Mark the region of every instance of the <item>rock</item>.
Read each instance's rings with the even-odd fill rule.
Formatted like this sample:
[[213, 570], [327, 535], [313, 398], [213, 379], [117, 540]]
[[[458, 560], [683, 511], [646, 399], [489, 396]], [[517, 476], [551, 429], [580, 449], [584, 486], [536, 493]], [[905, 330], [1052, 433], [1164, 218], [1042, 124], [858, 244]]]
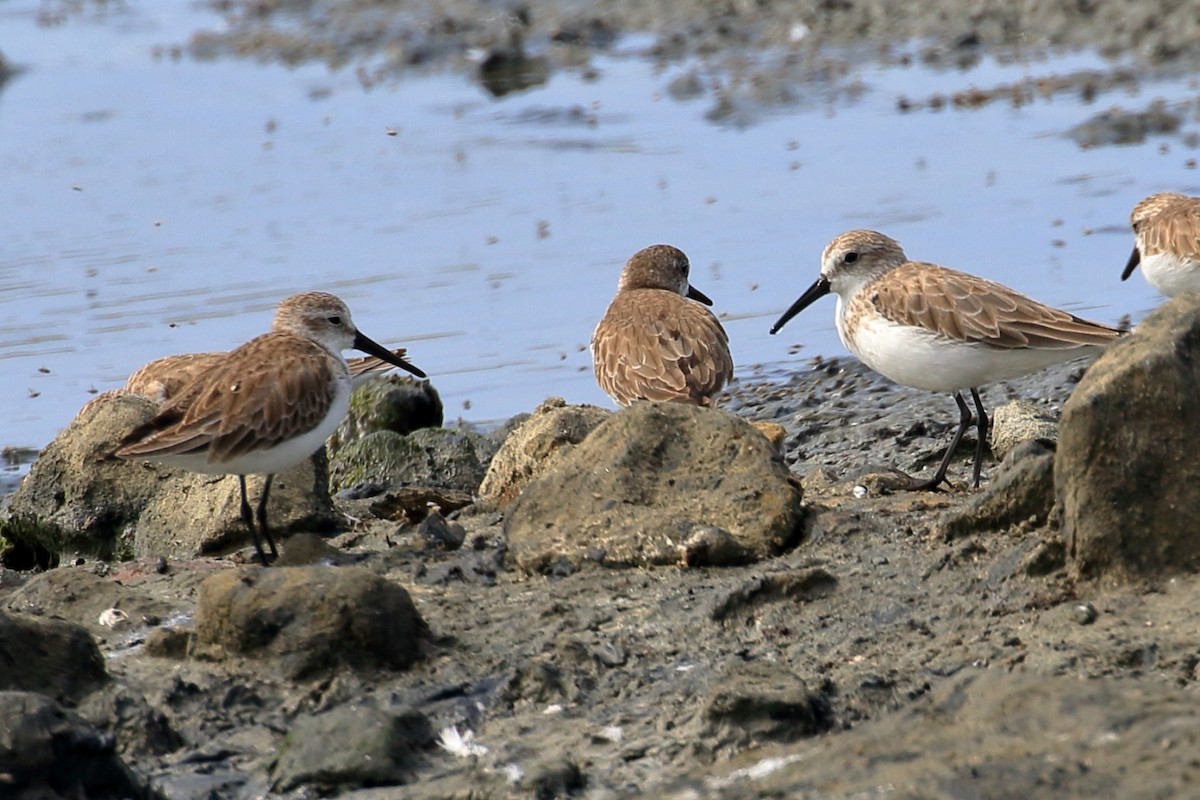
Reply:
[[345, 446], [377, 431], [391, 431], [402, 436], [422, 428], [435, 428], [443, 425], [443, 406], [439, 394], [429, 381], [405, 376], [394, 375], [370, 379], [353, 391], [349, 413], [326, 445], [331, 459]]
[[802, 516], [801, 493], [778, 452], [745, 421], [722, 411], [680, 404], [639, 402], [606, 420], [558, 462], [556, 467], [530, 483], [508, 510], [505, 527], [511, 554], [522, 569], [538, 573], [564, 561], [577, 566], [590, 561], [612, 566], [639, 566], [677, 563], [695, 531], [713, 527], [725, 531], [738, 547], [724, 547], [706, 555], [709, 564], [718, 552], [732, 553], [736, 564], [777, 554], [798, 538]]
[[0, 795], [13, 798], [47, 800], [62, 798], [88, 798], [92, 800], [123, 800], [150, 796], [149, 790], [116, 755], [114, 738], [95, 729], [48, 697], [30, 692], [0, 691], [0, 788]]
[[366, 703], [353, 703], [339, 706], [327, 712], [294, 720], [280, 748], [279, 756], [272, 770], [273, 791], [285, 792], [303, 785], [312, 785], [326, 792], [338, 789], [403, 784], [410, 780], [420, 752], [433, 743], [433, 729], [424, 715], [412, 709], [388, 711]]
[[369, 505], [370, 512], [378, 518], [401, 522], [417, 523], [424, 519], [434, 505], [447, 514], [465, 507], [473, 503], [473, 496], [465, 491], [432, 487], [400, 487], [386, 493], [383, 497]]
[[833, 713], [829, 702], [823, 695], [809, 691], [803, 680], [784, 665], [777, 663], [737, 661], [730, 666], [724, 678], [716, 681], [716, 686], [704, 701], [705, 747], [716, 751], [740, 748], [750, 743], [760, 743], [766, 740], [786, 742], [817, 735], [832, 729]]
[[9, 511], [13, 521], [22, 521], [21, 531], [14, 524], [6, 525], [5, 537], [24, 540], [55, 555], [77, 552], [104, 558], [128, 556], [133, 550], [125, 529], [134, 522], [158, 488], [158, 476], [136, 465], [109, 458], [118, 441], [155, 411], [155, 403], [137, 396], [123, 396], [97, 403], [85, 414], [78, 416], [41, 453], [10, 500]]
[[180, 660], [185, 659], [194, 632], [190, 628], [178, 627], [158, 627], [149, 631], [146, 636], [143, 647], [143, 652], [150, 657]]
[[166, 714], [151, 705], [143, 695], [120, 683], [112, 683], [89, 695], [77, 709], [81, 717], [115, 739], [118, 753], [127, 758], [162, 756], [175, 750], [184, 744], [184, 740], [173, 728]]
[[[3, 532], [19, 531], [34, 544], [64, 559], [76, 553], [105, 559], [160, 556], [187, 558], [230, 549], [248, 542], [250, 537], [240, 517], [240, 491], [235, 477], [202, 475], [146, 462], [126, 461], [109, 457], [122, 437], [156, 411], [154, 402], [133, 394], [104, 398], [74, 420], [41, 454], [10, 502], [10, 521]], [[327, 488], [322, 455], [275, 477], [268, 505], [269, 520], [278, 539], [290, 530], [332, 527], [337, 521]], [[255, 503], [262, 478], [252, 476], [247, 483]]]
[[241, 656], [277, 659], [283, 676], [297, 679], [342, 666], [358, 669], [406, 669], [420, 657], [419, 638], [425, 626], [405, 589], [359, 567], [316, 567], [250, 568], [224, 571], [210, 576], [201, 584], [196, 614], [196, 654], [214, 658]]
[[692, 529], [677, 547], [679, 565], [685, 567], [728, 566], [752, 563], [756, 560], [754, 553], [735, 539], [727, 530], [711, 525], [701, 525]]
[[99, 575], [87, 567], [61, 567], [34, 576], [22, 586], [10, 594], [2, 604], [11, 612], [61, 618], [82, 626], [94, 636], [108, 636], [112, 630], [100, 621], [101, 614], [114, 608], [126, 615], [122, 630], [143, 625], [145, 619], [161, 619], [179, 612], [181, 603], [174, 605], [135, 585]]
[[997, 531], [1021, 524], [1042, 525], [1047, 519], [1054, 504], [1054, 452], [1039, 440], [1025, 440], [1010, 451], [983, 492], [973, 496], [968, 502], [943, 514], [934, 527], [934, 535], [948, 540], [983, 531]]
[[519, 785], [535, 800], [553, 800], [578, 796], [587, 786], [586, 776], [575, 762], [566, 758], [559, 758], [535, 764]]
[[530, 57], [519, 45], [512, 47], [498, 47], [490, 51], [479, 64], [477, 76], [481, 85], [494, 97], [499, 97], [546, 83], [549, 77], [550, 63], [543, 57]]
[[994, 409], [989, 430], [989, 446], [996, 459], [1003, 461], [1016, 446], [1026, 441], [1038, 441], [1052, 449], [1057, 441], [1058, 431], [1057, 421], [1045, 407], [1027, 400], [1015, 400]]
[[60, 702], [74, 704], [109, 681], [104, 660], [90, 634], [80, 626], [62, 620], [37, 618], [0, 611], [0, 691], [38, 692]]
[[363, 483], [375, 483], [384, 487], [427, 486], [475, 493], [484, 476], [489, 462], [495, 451], [494, 443], [486, 436], [467, 430], [436, 428], [426, 428], [405, 436], [389, 431], [381, 431], [370, 434], [341, 448], [331, 464], [331, 481], [334, 491], [338, 492]]
[[785, 439], [787, 435], [787, 431], [785, 427], [777, 423], [766, 421], [751, 421], [750, 424], [767, 438], [774, 448], [782, 452]]
[[1090, 625], [1098, 618], [1098, 612], [1092, 603], [1082, 603], [1074, 606], [1072, 610], [1072, 618], [1080, 625]]
[[[1167, 684], [1111, 678], [1080, 679], [993, 668], [965, 670], [901, 709], [840, 733], [789, 745], [759, 748], [706, 768], [697, 767], [671, 787], [663, 787], [656, 795], [674, 800], [709, 795], [699, 788], [719, 786], [721, 799], [742, 800], [769, 797], [879, 797], [881, 787], [897, 787], [894, 796], [910, 798], [1078, 798], [1087, 797], [1144, 798], [1189, 796], [1194, 785], [1194, 769], [1186, 756], [1200, 745], [1200, 714], [1191, 695]], [[1120, 737], [1120, 747], [1105, 746], [1115, 734]]]
[[[251, 536], [241, 517], [239, 484], [235, 476], [212, 476], [169, 470], [173, 474], [147, 504], [136, 525], [132, 555], [136, 558], [157, 557], [184, 558], [227, 553], [251, 543]], [[324, 452], [319, 450], [314, 457], [274, 477], [268, 502], [268, 525], [278, 545], [292, 532], [332, 532], [344, 525], [332, 503], [328, 488], [328, 475]], [[247, 476], [247, 491], [252, 506], [256, 508], [264, 477]]]
[[1063, 409], [1055, 471], [1056, 492], [1063, 509], [1062, 523], [1074, 574], [1080, 577], [1108, 576], [1119, 581], [1200, 567], [1200, 528], [1196, 523], [1196, 509], [1200, 507], [1200, 449], [1197, 445], [1200, 414], [1200, 295], [1177, 297], [1151, 314], [1132, 334], [1113, 344], [1088, 370]]
[[297, 534], [288, 540], [282, 549], [279, 557], [271, 566], [288, 566], [331, 565], [338, 566], [352, 564], [362, 560], [359, 556], [344, 552], [333, 546], [323, 537], [313, 534]]
[[420, 525], [418, 532], [431, 548], [450, 551], [457, 550], [462, 546], [466, 536], [464, 527], [456, 522], [448, 521], [440, 512], [435, 510], [428, 515]]
[[562, 398], [550, 398], [539, 406], [531, 416], [507, 437], [492, 460], [479, 489], [480, 503], [500, 509], [506, 508], [534, 478], [551, 469], [575, 446], [581, 442], [602, 422], [612, 416], [612, 412], [592, 405], [567, 405]]

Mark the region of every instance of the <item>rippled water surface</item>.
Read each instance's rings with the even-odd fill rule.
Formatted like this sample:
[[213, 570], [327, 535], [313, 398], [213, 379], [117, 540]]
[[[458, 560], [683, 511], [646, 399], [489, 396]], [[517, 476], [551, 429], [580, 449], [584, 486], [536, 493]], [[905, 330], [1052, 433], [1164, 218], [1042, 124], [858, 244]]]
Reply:
[[1154, 97], [1189, 100], [1195, 89], [1183, 78], [1100, 95], [1089, 107], [1077, 96], [1058, 95], [1017, 108], [999, 102], [972, 110], [897, 112], [896, 100], [1099, 65], [1099, 58], [1080, 53], [1034, 64], [984, 62], [967, 73], [863, 66], [854, 92], [828, 97], [821, 86], [796, 87], [797, 102], [740, 124], [708, 121], [709, 102], [676, 100], [666, 89], [689, 65], [656, 70], [630, 41], [592, 64], [596, 73], [556, 72], [544, 87], [494, 100], [463, 75], [418, 76], [364, 90], [353, 72], [171, 57], [170, 47], [220, 20], [180, 0], [83, 11], [52, 24], [39, 23], [37, 1], [0, 2], [0, 50], [23, 70], [0, 90], [0, 157], [4, 188], [0, 251], [0, 444], [41, 446], [97, 391], [116, 387], [140, 364], [168, 353], [230, 348], [267, 329], [275, 302], [292, 292], [320, 288], [343, 295], [364, 332], [387, 344], [404, 344], [442, 393], [449, 417], [488, 421], [530, 409], [548, 395], [607, 404], [591, 377], [587, 341], [611, 296], [623, 259], [647, 243], [673, 242], [693, 259], [693, 282], [714, 299], [730, 333], [741, 377], [799, 367], [808, 355], [842, 353], [832, 326], [833, 301], [822, 302], [771, 338], [769, 324], [815, 277], [820, 250], [834, 234], [851, 227], [878, 227], [899, 239], [911, 256], [977, 272], [1105, 322], [1142, 315], [1159, 301], [1143, 280], [1118, 281], [1132, 242], [1125, 223], [1131, 205], [1151, 190], [1200, 190], [1182, 135], [1126, 146], [1082, 149], [1063, 132], [1113, 103], [1143, 108]]

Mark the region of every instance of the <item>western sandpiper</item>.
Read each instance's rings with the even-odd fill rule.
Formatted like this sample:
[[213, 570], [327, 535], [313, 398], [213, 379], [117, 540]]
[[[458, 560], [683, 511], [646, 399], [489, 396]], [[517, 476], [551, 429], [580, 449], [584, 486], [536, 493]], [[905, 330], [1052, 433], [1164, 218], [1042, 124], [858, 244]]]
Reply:
[[1200, 198], [1174, 193], [1159, 193], [1148, 196], [1136, 205], [1130, 214], [1130, 223], [1135, 233], [1136, 241], [1132, 254], [1121, 276], [1125, 281], [1139, 265], [1147, 281], [1162, 294], [1171, 297], [1186, 293], [1200, 292]]
[[[297, 464], [317, 451], [347, 413], [351, 389], [350, 373], [341, 351], [353, 347], [423, 378], [423, 372], [358, 331], [344, 302], [329, 293], [309, 292], [284, 299], [276, 313], [271, 331], [219, 357], [170, 398], [155, 416], [125, 436], [115, 453], [119, 458], [152, 460], [202, 473], [238, 475], [241, 492], [241, 515], [250, 531], [261, 563], [268, 563], [259, 535], [266, 539], [273, 557], [278, 553], [266, 522], [266, 505], [273, 474]], [[266, 475], [257, 510], [257, 531], [247, 497], [245, 479], [246, 474]]]
[[683, 252], [670, 245], [654, 245], [636, 252], [625, 265], [619, 278], [617, 293], [595, 331], [591, 342], [595, 375], [602, 389], [622, 407], [636, 400], [671, 401], [708, 406], [732, 376], [733, 364], [726, 333], [718, 320], [705, 306], [713, 302], [689, 284], [689, 261]]
[[960, 412], [960, 424], [933, 477], [926, 481], [913, 480], [912, 489], [935, 489], [944, 482], [950, 459], [973, 417], [960, 391], [969, 388], [977, 413], [978, 438], [973, 469], [974, 486], [979, 485], [988, 421], [977, 387], [1029, 373], [1053, 364], [1097, 353], [1122, 332], [1040, 303], [998, 283], [933, 264], [909, 261], [898, 243], [882, 233], [858, 229], [838, 235], [824, 250], [819, 279], [774, 323], [772, 334], [822, 295], [837, 293], [836, 327], [843, 344], [870, 368], [899, 384], [933, 391], [952, 392]]

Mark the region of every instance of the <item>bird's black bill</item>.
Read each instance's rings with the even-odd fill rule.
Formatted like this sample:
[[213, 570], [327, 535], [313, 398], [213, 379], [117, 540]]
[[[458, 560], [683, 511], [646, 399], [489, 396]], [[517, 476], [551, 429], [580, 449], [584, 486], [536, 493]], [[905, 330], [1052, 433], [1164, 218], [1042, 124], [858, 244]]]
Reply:
[[1140, 250], [1135, 246], [1121, 276], [1122, 281], [1128, 279], [1140, 262]]
[[828, 278], [822, 275], [816, 280], [812, 286], [799, 297], [775, 323], [769, 332], [774, 335], [791, 319], [802, 311], [815, 301], [832, 291]]
[[713, 301], [704, 294], [689, 284], [688, 291], [686, 296], [691, 299], [695, 300], [707, 306], [713, 306]]
[[423, 371], [391, 352], [360, 332], [356, 332], [355, 339], [351, 347], [357, 350], [379, 358], [384, 361], [407, 371], [420, 378], [428, 377]]

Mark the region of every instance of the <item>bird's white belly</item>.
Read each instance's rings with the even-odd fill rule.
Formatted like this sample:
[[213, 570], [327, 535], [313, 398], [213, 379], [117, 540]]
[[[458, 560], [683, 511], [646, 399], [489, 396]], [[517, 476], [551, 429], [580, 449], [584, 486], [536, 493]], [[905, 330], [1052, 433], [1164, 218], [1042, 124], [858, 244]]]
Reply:
[[860, 317], [858, 326], [852, 336], [848, 336], [839, 312], [838, 331], [844, 345], [873, 370], [899, 384], [926, 390], [948, 392], [979, 387], [993, 382], [1017, 377], [1054, 364], [1097, 353], [1102, 348], [1090, 346], [1062, 349], [1040, 349], [1034, 348], [1000, 349], [977, 343], [963, 342], [938, 335], [921, 328], [892, 322], [878, 315]]
[[1182, 294], [1200, 292], [1200, 262], [1188, 259], [1182, 259], [1175, 255], [1165, 252], [1143, 258], [1140, 263], [1141, 268], [1146, 279], [1152, 286], [1165, 296], [1174, 297]]

